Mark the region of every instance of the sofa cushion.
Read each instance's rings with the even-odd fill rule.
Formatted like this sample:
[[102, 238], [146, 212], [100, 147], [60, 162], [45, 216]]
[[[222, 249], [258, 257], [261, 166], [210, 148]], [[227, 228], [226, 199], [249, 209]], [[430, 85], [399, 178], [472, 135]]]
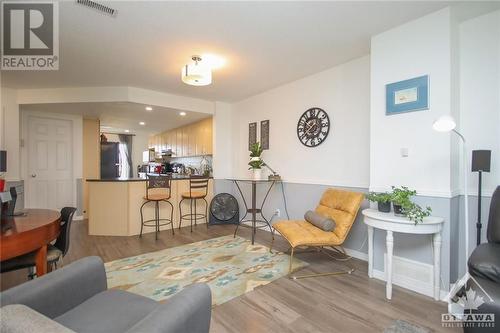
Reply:
[[94, 296], [67, 312], [60, 316], [54, 319], [64, 326], [80, 333], [98, 333], [102, 332], [111, 333], [118, 333], [125, 332], [157, 307], [159, 303], [145, 297], [119, 290], [107, 290]]
[[471, 275], [480, 277], [500, 284], [500, 243], [485, 243], [478, 246], [473, 252], [470, 257], [468, 261], [469, 270]]
[[26, 306], [21, 304], [11, 304], [0, 308], [0, 332], [5, 333], [30, 333], [34, 332], [49, 333], [73, 333], [75, 332], [63, 326], [57, 322]]

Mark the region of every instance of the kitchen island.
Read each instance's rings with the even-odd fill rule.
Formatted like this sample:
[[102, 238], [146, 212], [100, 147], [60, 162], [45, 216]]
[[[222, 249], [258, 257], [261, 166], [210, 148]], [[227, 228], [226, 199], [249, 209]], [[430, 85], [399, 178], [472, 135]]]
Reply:
[[[88, 179], [89, 189], [89, 207], [88, 211], [89, 227], [89, 235], [114, 236], [131, 236], [139, 234], [141, 225], [140, 207], [144, 202], [144, 197], [146, 193], [146, 178], [115, 178], [113, 179]], [[179, 227], [179, 204], [182, 192], [189, 192], [189, 176], [172, 176], [170, 201], [174, 208], [173, 218], [174, 222], [174, 229]], [[154, 203], [144, 205], [143, 211], [145, 220], [154, 218]], [[170, 205], [163, 203], [160, 207], [160, 218], [170, 218]], [[207, 199], [209, 204], [213, 194], [213, 182], [210, 178]], [[182, 207], [183, 213], [189, 212], [189, 200], [185, 200]], [[203, 212], [204, 204], [201, 199], [197, 205], [198, 212]], [[155, 232], [155, 228], [144, 228], [143, 233]], [[189, 220], [183, 220], [183, 226], [189, 226]], [[160, 227], [160, 230], [170, 229], [170, 225]], [[198, 224], [206, 222], [203, 220], [198, 220]]]

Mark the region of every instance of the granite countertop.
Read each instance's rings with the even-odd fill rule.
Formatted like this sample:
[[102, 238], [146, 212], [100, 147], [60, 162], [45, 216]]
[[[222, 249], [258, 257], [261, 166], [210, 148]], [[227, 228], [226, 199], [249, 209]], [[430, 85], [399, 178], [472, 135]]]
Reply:
[[[144, 181], [148, 180], [146, 178], [132, 177], [130, 178], [119, 178], [99, 179], [88, 179], [85, 181], [92, 182], [137, 182]], [[171, 180], [188, 180], [192, 178], [194, 178], [188, 175], [172, 175], [174, 176], [170, 176]], [[209, 179], [214, 179], [210, 175]]]

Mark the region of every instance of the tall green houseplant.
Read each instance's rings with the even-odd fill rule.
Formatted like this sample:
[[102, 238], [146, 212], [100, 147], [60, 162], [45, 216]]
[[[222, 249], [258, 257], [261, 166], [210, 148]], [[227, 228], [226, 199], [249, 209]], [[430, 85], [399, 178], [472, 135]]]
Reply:
[[265, 164], [263, 160], [261, 159], [261, 155], [263, 151], [260, 142], [256, 142], [256, 143], [251, 145], [250, 150], [250, 160], [248, 164], [249, 166], [249, 170], [252, 170], [252, 178], [255, 179], [261, 179], [262, 177], [262, 168]]
[[255, 142], [257, 143], [252, 144], [250, 148], [250, 160], [248, 164], [249, 166], [249, 170], [254, 169], [261, 169], [264, 164], [264, 163], [261, 158], [261, 157], [263, 150], [261, 146], [260, 142]]

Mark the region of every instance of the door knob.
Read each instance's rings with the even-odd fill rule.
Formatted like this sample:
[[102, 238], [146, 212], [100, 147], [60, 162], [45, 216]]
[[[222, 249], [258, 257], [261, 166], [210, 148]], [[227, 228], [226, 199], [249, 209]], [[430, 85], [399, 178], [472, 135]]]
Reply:
[[36, 177], [36, 174], [31, 174], [31, 177], [34, 178]]

